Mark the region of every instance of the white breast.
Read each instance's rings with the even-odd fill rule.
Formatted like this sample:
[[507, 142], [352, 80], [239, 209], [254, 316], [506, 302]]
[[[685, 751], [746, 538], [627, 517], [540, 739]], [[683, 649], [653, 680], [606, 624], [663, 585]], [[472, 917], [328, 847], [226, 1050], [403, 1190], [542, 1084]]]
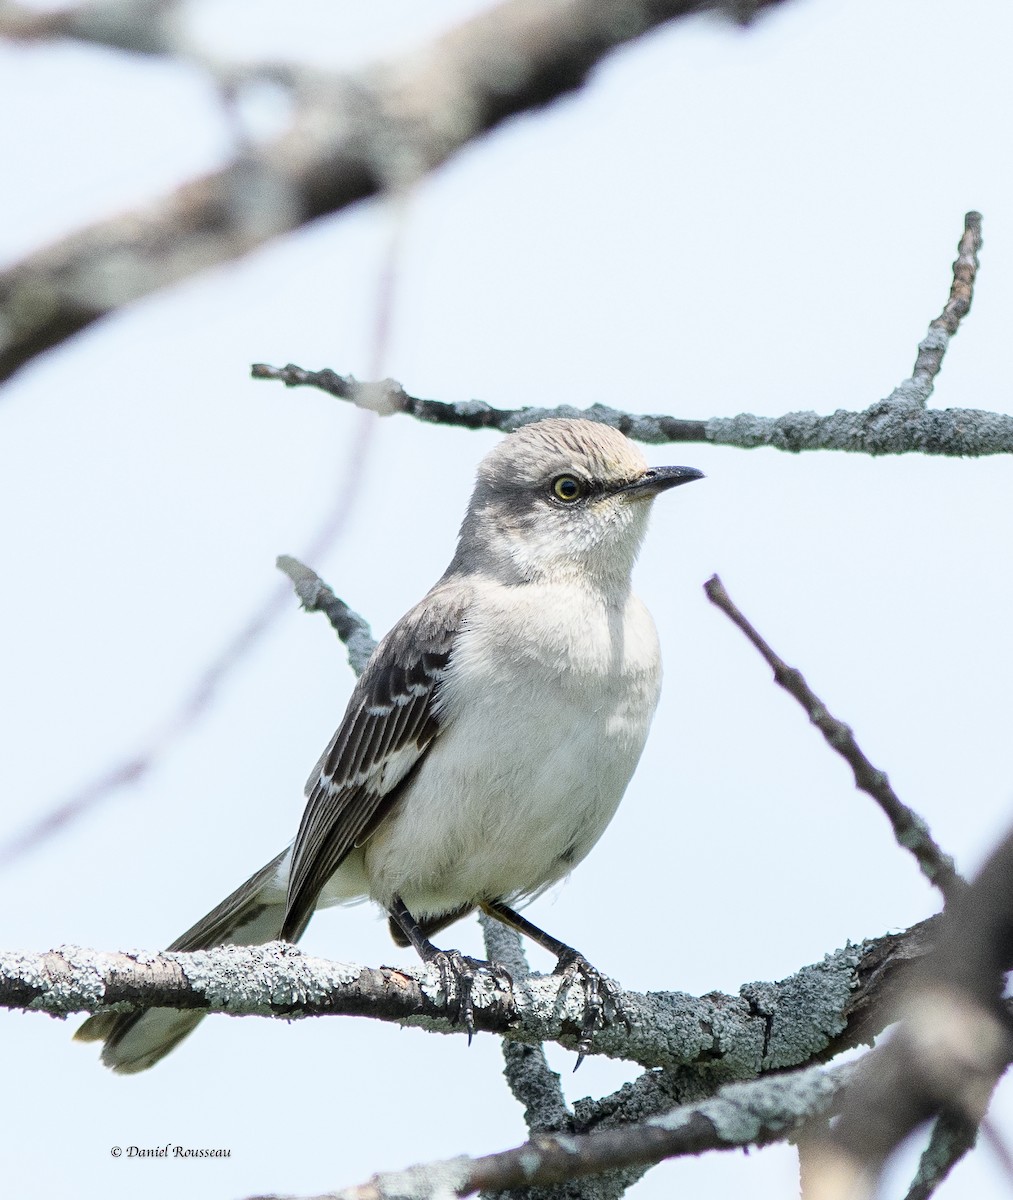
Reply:
[[418, 919], [481, 900], [527, 896], [563, 877], [595, 844], [613, 815], [639, 759], [657, 701], [660, 682], [660, 659], [654, 623], [640, 601], [628, 593], [611, 603], [574, 585], [527, 585], [520, 590], [484, 583], [454, 646], [450, 666], [441, 688], [439, 711], [442, 729], [398, 808], [364, 847], [363, 865], [370, 895], [385, 905], [397, 893]]

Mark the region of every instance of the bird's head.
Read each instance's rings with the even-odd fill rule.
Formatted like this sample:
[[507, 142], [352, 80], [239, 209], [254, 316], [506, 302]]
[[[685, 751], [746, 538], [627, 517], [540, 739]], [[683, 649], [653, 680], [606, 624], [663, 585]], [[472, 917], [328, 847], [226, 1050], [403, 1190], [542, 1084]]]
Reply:
[[702, 477], [701, 471], [686, 467], [649, 467], [638, 447], [616, 429], [583, 419], [548, 419], [524, 426], [497, 445], [480, 463], [474, 493], [462, 526], [458, 551], [451, 569], [468, 569], [494, 575], [507, 583], [578, 577], [591, 583], [624, 585], [627, 581], [642, 540], [653, 498], [665, 490]]

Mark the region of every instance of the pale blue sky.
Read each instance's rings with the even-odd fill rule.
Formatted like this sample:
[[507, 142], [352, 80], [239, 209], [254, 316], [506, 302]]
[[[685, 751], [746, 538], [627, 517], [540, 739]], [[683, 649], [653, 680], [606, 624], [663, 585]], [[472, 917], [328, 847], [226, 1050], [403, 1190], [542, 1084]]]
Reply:
[[[797, 0], [744, 32], [705, 18], [680, 23], [617, 54], [579, 95], [503, 126], [419, 187], [405, 230], [387, 371], [415, 394], [504, 405], [604, 403], [689, 417], [866, 407], [909, 373], [919, 339], [944, 302], [965, 210], [984, 212], [985, 248], [974, 309], [950, 350], [932, 403], [1010, 411], [1007, 352], [1013, 297], [1013, 176], [1008, 149], [1012, 9], [996, 2]], [[705, 602], [700, 586], [714, 570], [776, 648], [806, 676], [966, 870], [973, 869], [1011, 818], [1009, 463], [648, 447], [650, 461], [700, 466], [709, 480], [659, 502], [636, 579], [663, 638], [667, 683], [651, 742], [613, 826], [572, 879], [533, 907], [530, 915], [628, 986], [702, 992], [785, 975], [846, 942], [903, 927], [935, 910], [935, 899], [874, 808], [736, 631]], [[378, 277], [391, 214], [372, 202], [135, 306], [32, 365], [0, 394], [0, 501], [3, 523], [0, 703], [9, 738], [0, 765], [3, 834], [12, 832], [123, 754], [171, 711], [213, 654], [275, 585], [274, 556], [301, 551], [342, 485], [362, 419], [335, 400], [247, 379], [251, 361], [288, 362], [366, 375]], [[493, 1038], [445, 1039], [365, 1021], [212, 1020], [152, 1073], [117, 1079], [48, 1017], [3, 1015], [6, 1077], [0, 1121], [9, 1194], [164, 1199], [218, 1200], [263, 1192], [314, 1193], [415, 1161], [508, 1148], [525, 1135]], [[106, 948], [161, 947], [293, 836], [305, 777], [342, 713], [352, 677], [324, 622], [294, 606], [232, 678], [213, 712], [136, 791], [120, 794], [0, 878], [3, 943], [39, 949], [66, 942]], [[10, 260], [77, 224], [138, 202], [220, 159], [228, 139], [210, 87], [194, 69], [71, 46], [0, 51], [1, 260]], [[495, 437], [389, 419], [371, 423], [362, 485], [339, 543], [315, 567], [382, 633], [445, 568], [476, 463]], [[342, 65], [395, 50], [478, 6], [269, 2], [206, 5], [198, 33], [246, 55], [288, 52]], [[781, 1148], [664, 1164], [632, 1196], [786, 1197], [795, 1189], [794, 1153]], [[304, 942], [311, 952], [368, 963], [408, 962], [368, 906], [319, 917]], [[226, 1163], [113, 1162], [110, 1146], [168, 1142], [232, 1147]], [[550, 1051], [570, 1097], [608, 1092], [636, 1071], [593, 1059], [571, 1077], [572, 1055]], [[944, 1200], [1000, 1195], [1001, 1180], [985, 1148], [938, 1192]], [[999, 1129], [1013, 1138], [1010, 1095], [996, 1107]], [[455, 926], [453, 942], [477, 951], [477, 928]]]

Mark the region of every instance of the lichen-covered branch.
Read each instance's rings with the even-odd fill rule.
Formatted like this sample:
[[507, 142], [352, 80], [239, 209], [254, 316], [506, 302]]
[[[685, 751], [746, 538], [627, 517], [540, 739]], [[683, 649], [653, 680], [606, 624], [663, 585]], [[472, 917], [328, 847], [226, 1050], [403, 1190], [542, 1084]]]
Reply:
[[[70, 1013], [160, 1007], [266, 1016], [356, 1015], [409, 1024], [422, 1024], [445, 1033], [461, 1031], [449, 1015], [436, 969], [375, 969], [311, 958], [284, 942], [252, 947], [227, 946], [201, 952], [109, 953], [70, 947], [43, 953], [0, 953], [0, 1006], [63, 1016]], [[841, 1050], [871, 1038], [889, 1018], [889, 1000], [900, 974], [926, 954], [932, 923], [924, 923], [903, 933], [845, 948], [779, 982], [745, 984], [738, 996], [714, 994], [699, 998], [676, 992], [627, 993], [623, 1000], [632, 1027], [616, 1021], [596, 1031], [590, 1052], [637, 1062], [648, 1068], [692, 1067], [729, 1079], [749, 1079], [760, 1073], [828, 1059]], [[584, 998], [581, 989], [567, 988], [556, 975], [517, 978], [512, 991], [485, 972], [476, 993], [475, 1028], [528, 1043], [555, 1041], [567, 1048], [575, 1047], [582, 1027]]]
[[948, 344], [971, 305], [981, 243], [981, 215], [970, 211], [958, 247], [950, 293], [941, 315], [930, 323], [926, 338], [920, 343], [913, 373], [888, 396], [862, 411], [839, 410], [826, 416], [811, 412], [790, 412], [774, 419], [747, 414], [706, 419], [686, 419], [663, 414], [633, 414], [598, 403], [582, 410], [574, 407], [497, 409], [478, 399], [451, 403], [411, 396], [399, 382], [389, 379], [365, 383], [328, 369], [308, 370], [291, 363], [281, 368], [258, 362], [251, 367], [252, 378], [279, 381], [290, 387], [313, 387], [382, 415], [404, 413], [423, 421], [467, 428], [491, 428], [508, 433], [525, 424], [551, 417], [582, 417], [615, 427], [632, 439], [646, 443], [700, 442], [749, 449], [765, 446], [793, 452], [808, 450], [840, 450], [874, 455], [911, 452], [956, 456], [978, 456], [1013, 452], [1013, 416], [974, 409], [926, 410]]
[[620, 1168], [650, 1165], [678, 1155], [698, 1154], [707, 1150], [737, 1149], [783, 1141], [810, 1121], [830, 1111], [844, 1088], [855, 1073], [856, 1063], [830, 1068], [821, 1067], [722, 1087], [712, 1099], [681, 1107], [624, 1128], [581, 1135], [543, 1136], [508, 1151], [472, 1159], [466, 1156], [374, 1176], [364, 1184], [313, 1198], [319, 1200], [424, 1200], [517, 1188], [546, 1187]]
[[742, 414], [729, 418], [717, 418], [707, 422], [707, 442], [749, 449], [766, 446], [787, 451], [832, 450], [878, 455], [912, 453], [957, 457], [977, 457], [1013, 453], [1013, 415], [976, 409], [926, 409], [885, 399], [860, 412], [840, 410], [823, 416], [814, 412], [794, 412], [775, 418]]
[[339, 598], [329, 586], [310, 568], [292, 556], [283, 555], [278, 557], [276, 565], [291, 581], [305, 612], [323, 612], [348, 651], [349, 665], [357, 677], [362, 673], [376, 645], [368, 622]]
[[705, 592], [711, 602], [728, 616], [760, 653], [774, 673], [775, 682], [797, 700], [828, 743], [851, 767], [856, 786], [873, 798], [890, 821], [897, 842], [914, 856], [925, 877], [939, 888], [945, 898], [951, 898], [965, 886], [956, 871], [952, 858], [937, 845], [923, 819], [899, 799], [884, 772], [873, 766], [857, 743], [850, 727], [832, 715], [812, 690], [799, 670], [791, 667], [772, 650], [730, 598], [719, 577], [715, 575], [705, 585]]
[[[126, 304], [212, 266], [238, 258], [271, 239], [373, 194], [403, 189], [513, 114], [539, 107], [582, 86], [594, 66], [612, 50], [666, 22], [708, 8], [725, 9], [720, 0], [504, 0], [401, 59], [342, 75], [292, 69], [289, 81], [294, 111], [289, 129], [271, 141], [242, 147], [225, 167], [196, 178], [138, 210], [94, 224], [30, 256], [0, 274], [0, 380], [6, 379], [31, 359]], [[753, 0], [751, 10], [765, 9], [784, 0]], [[153, 48], [160, 52], [166, 39], [159, 36]]]
[[497, 409], [479, 399], [452, 403], [412, 396], [396, 381], [391, 379], [369, 382], [341, 375], [330, 369], [308, 370], [294, 364], [278, 367], [256, 362], [251, 368], [251, 378], [280, 381], [290, 388], [311, 387], [383, 416], [402, 413], [424, 422], [473, 429], [491, 428], [507, 434], [526, 424], [550, 418], [585, 418], [615, 427], [629, 437], [645, 443], [698, 442], [707, 440], [707, 421], [685, 420], [661, 414], [637, 416], [598, 403], [586, 409], [563, 405], [552, 408]]
[[971, 457], [1013, 453], [1013, 415], [974, 409], [932, 410], [882, 399], [863, 411], [838, 410], [825, 416], [812, 411], [791, 412], [775, 418], [744, 413], [730, 417], [690, 419], [663, 414], [635, 414], [598, 403], [583, 409], [568, 405], [546, 408], [499, 409], [475, 399], [453, 403], [411, 396], [396, 380], [361, 382], [328, 369], [310, 370], [291, 364], [279, 368], [259, 362], [251, 367], [252, 378], [282, 381], [289, 387], [312, 386], [382, 415], [403, 413], [425, 422], [471, 429], [491, 428], [506, 433], [529, 423], [550, 418], [583, 418], [615, 427], [632, 439], [646, 444], [705, 443], [743, 449], [769, 447], [795, 453], [812, 450], [834, 450], [874, 455], [916, 453], [945, 456]]

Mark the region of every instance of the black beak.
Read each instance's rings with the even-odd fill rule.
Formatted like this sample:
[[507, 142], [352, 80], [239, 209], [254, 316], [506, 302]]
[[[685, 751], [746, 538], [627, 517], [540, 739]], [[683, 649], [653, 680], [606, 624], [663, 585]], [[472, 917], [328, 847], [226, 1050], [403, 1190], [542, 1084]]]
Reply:
[[688, 482], [704, 478], [703, 473], [695, 468], [676, 466], [650, 468], [637, 480], [620, 489], [623, 493], [647, 497], [653, 497], [661, 492]]

